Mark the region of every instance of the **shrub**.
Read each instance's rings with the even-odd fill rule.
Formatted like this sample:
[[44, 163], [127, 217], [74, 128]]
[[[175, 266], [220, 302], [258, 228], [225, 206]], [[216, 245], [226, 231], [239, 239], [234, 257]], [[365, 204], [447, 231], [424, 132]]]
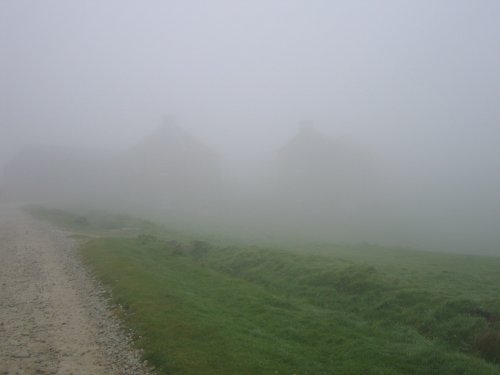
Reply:
[[483, 357], [488, 360], [498, 363], [500, 363], [500, 331], [498, 330], [489, 329], [477, 337], [476, 342], [476, 348]]
[[194, 259], [198, 260], [205, 257], [210, 249], [211, 249], [211, 245], [208, 242], [199, 240], [193, 240], [191, 244], [192, 246], [190, 254]]
[[88, 219], [84, 216], [79, 216], [73, 220], [73, 223], [80, 226], [87, 226], [89, 223]]
[[146, 244], [154, 242], [158, 241], [157, 240], [156, 236], [144, 234], [140, 234], [137, 238], [140, 243], [142, 244]]

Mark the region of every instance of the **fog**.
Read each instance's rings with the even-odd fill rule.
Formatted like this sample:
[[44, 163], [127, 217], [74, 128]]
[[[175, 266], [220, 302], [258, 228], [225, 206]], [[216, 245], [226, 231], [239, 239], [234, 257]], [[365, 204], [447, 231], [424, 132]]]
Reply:
[[314, 241], [363, 242], [451, 251], [500, 254], [500, 47], [500, 3], [496, 1], [284, 1], [7, 1], [0, 2], [0, 159], [1, 177], [0, 200], [66, 205], [77, 204], [133, 212], [150, 212], [181, 221], [257, 234]]

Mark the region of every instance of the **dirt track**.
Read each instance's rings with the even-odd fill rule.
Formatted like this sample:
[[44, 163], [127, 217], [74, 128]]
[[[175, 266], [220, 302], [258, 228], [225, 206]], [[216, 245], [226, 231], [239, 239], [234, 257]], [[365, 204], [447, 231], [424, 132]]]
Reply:
[[128, 338], [110, 312], [103, 295], [103, 291], [91, 278], [76, 257], [76, 244], [65, 233], [45, 223], [41, 223], [14, 209], [0, 207], [0, 374], [96, 374], [147, 374], [145, 367], [140, 361], [138, 353], [130, 349]]

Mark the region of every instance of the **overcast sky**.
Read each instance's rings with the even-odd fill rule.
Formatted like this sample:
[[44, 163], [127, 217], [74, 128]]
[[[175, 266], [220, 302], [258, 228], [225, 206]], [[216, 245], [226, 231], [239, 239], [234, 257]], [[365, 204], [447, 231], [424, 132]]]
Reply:
[[302, 119], [314, 120], [319, 128], [332, 135], [349, 135], [359, 142], [376, 148], [401, 151], [406, 155], [459, 160], [465, 152], [476, 160], [496, 159], [500, 132], [500, 2], [496, 0], [348, 1], [319, 0], [205, 1], [52, 1], [1, 0], [0, 5], [0, 153], [5, 156], [21, 144], [34, 141], [107, 146], [128, 144], [156, 127], [165, 115], [174, 114], [187, 129], [223, 152], [258, 150], [262, 152], [274, 148], [291, 136]]

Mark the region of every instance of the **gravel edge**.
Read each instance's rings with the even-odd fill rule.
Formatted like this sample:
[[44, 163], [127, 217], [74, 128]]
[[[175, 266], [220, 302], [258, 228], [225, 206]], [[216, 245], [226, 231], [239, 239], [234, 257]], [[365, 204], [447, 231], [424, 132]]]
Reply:
[[82, 242], [71, 238], [72, 232], [65, 231], [47, 222], [47, 226], [61, 242], [65, 242], [66, 246], [60, 247], [66, 249], [59, 254], [62, 265], [84, 306], [98, 330], [97, 343], [109, 360], [110, 374], [125, 375], [156, 375], [155, 369], [146, 361], [142, 360], [143, 351], [134, 347], [134, 333], [131, 329], [127, 329], [124, 324], [113, 311], [119, 310], [121, 306], [111, 303], [112, 292], [102, 284], [88, 267], [83, 264], [79, 251]]

